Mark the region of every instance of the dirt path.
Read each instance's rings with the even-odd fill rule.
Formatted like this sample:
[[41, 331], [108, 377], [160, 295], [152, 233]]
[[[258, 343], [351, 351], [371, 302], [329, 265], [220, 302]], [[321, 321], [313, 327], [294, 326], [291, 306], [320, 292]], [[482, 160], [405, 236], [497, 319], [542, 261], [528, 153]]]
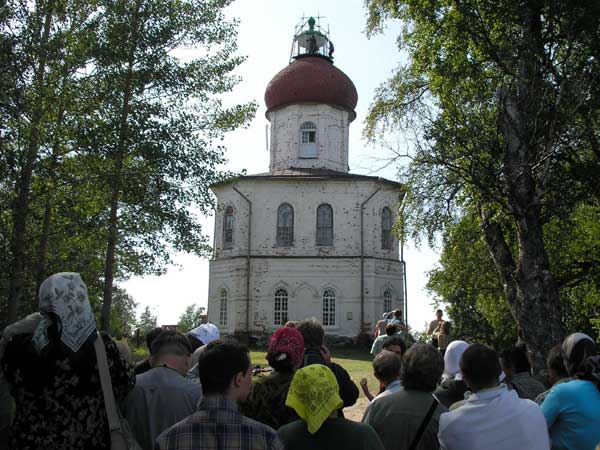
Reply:
[[357, 399], [357, 402], [351, 407], [345, 408], [343, 410], [345, 418], [358, 422], [362, 420], [363, 415], [366, 408], [369, 403], [368, 399], [362, 396]]

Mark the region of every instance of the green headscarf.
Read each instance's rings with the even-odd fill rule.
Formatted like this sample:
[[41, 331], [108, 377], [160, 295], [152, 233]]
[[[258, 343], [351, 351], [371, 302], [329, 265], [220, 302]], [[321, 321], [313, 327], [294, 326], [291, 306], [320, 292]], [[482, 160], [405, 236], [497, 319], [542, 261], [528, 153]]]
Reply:
[[299, 369], [295, 374], [289, 389], [286, 401], [287, 406], [294, 409], [300, 418], [302, 418], [307, 424], [309, 433], [313, 434], [317, 432], [325, 420], [330, 416], [332, 412], [339, 409], [343, 406], [343, 402], [339, 395], [339, 386], [335, 376], [331, 369], [323, 365], [318, 364], [314, 364]]

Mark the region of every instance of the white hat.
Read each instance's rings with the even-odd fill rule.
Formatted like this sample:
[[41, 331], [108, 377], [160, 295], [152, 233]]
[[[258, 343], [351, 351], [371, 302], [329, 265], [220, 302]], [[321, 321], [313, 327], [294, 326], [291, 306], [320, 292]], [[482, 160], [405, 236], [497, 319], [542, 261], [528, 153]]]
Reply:
[[205, 323], [207, 324], [202, 324], [187, 333], [186, 334], [194, 337], [199, 340], [205, 345], [215, 340], [220, 338], [220, 334], [219, 330], [216, 325], [209, 323]]

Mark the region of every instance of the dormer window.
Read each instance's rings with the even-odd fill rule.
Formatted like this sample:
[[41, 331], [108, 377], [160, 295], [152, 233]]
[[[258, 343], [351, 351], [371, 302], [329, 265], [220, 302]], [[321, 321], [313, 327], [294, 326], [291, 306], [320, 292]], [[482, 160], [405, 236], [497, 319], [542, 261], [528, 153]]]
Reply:
[[300, 128], [300, 147], [299, 158], [316, 158], [317, 156], [316, 133], [317, 129], [315, 124], [312, 122], [304, 122]]

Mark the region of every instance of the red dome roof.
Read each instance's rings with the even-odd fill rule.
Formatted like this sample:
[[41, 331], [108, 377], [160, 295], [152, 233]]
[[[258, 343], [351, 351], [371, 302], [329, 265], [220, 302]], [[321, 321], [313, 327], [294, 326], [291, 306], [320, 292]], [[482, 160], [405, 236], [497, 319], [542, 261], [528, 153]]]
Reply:
[[356, 89], [351, 79], [327, 59], [319, 56], [306, 56], [297, 59], [282, 70], [270, 81], [265, 92], [265, 101], [267, 108], [267, 112], [278, 107], [290, 104], [308, 102], [324, 103], [342, 107], [352, 112], [351, 121], [355, 116], [354, 110], [358, 98]]

